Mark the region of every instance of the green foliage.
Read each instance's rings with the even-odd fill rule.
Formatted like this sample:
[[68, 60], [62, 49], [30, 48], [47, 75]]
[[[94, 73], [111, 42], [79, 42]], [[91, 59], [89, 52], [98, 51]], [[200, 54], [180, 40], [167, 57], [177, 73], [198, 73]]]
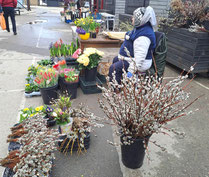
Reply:
[[67, 96], [69, 95], [60, 95], [58, 99], [54, 100], [54, 102], [52, 106], [53, 110], [54, 108], [54, 113], [53, 111], [52, 115], [56, 120], [58, 124], [65, 124], [69, 122], [68, 117], [69, 119], [70, 112], [70, 108], [72, 103], [70, 99], [71, 98]]
[[52, 61], [47, 59], [43, 59], [43, 60], [37, 62], [38, 65], [45, 66], [52, 66], [53, 64], [53, 62]]

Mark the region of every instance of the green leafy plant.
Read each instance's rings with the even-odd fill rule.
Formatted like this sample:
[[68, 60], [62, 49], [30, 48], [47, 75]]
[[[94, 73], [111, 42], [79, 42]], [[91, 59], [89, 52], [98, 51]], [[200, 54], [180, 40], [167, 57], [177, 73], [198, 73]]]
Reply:
[[32, 117], [38, 113], [42, 112], [42, 111], [44, 107], [45, 106], [40, 106], [35, 108], [31, 107], [25, 108], [20, 111], [20, 120], [19, 121], [20, 123], [25, 120], [29, 118], [30, 117]]
[[39, 91], [39, 89], [37, 85], [36, 86], [33, 82], [29, 84], [25, 84], [25, 92], [31, 92], [35, 91], [35, 92]]
[[54, 64], [52, 60], [44, 59], [42, 60], [37, 62], [38, 65], [45, 66], [52, 66]]

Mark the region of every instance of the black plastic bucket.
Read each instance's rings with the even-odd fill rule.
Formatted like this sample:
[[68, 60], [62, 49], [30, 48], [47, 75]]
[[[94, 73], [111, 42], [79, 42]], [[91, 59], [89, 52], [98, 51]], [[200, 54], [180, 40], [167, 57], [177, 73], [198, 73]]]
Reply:
[[[148, 143], [150, 136], [148, 136], [144, 138], [139, 138], [132, 140], [135, 142], [130, 145], [123, 145], [122, 143], [121, 147], [122, 161], [124, 165], [128, 168], [135, 169], [140, 168], [143, 164], [143, 162], [145, 154], [145, 150], [143, 141], [145, 140], [146, 145], [148, 145]], [[122, 138], [121, 136], [121, 140], [122, 142]]]
[[78, 83], [80, 82], [70, 83], [69, 83], [64, 80], [64, 84], [67, 92], [68, 92], [68, 96], [69, 95], [71, 99], [75, 99], [77, 97], [77, 93]]
[[60, 93], [64, 93], [66, 90], [66, 85], [64, 83], [64, 79], [65, 81], [64, 77], [59, 77], [58, 83], [60, 91], [62, 92]]
[[85, 81], [95, 81], [96, 79], [97, 71], [97, 67], [95, 67], [93, 68], [89, 70], [90, 69], [85, 69]]
[[57, 99], [58, 97], [58, 92], [57, 94], [58, 88], [58, 84], [55, 84], [57, 85], [51, 87], [45, 88], [39, 88], [41, 93], [41, 94], [44, 104], [50, 105], [52, 100], [53, 99]]

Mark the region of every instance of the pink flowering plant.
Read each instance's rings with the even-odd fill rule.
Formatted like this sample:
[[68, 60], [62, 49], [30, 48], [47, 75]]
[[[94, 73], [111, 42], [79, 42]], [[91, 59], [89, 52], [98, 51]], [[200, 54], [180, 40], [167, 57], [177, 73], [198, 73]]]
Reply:
[[69, 83], [71, 83], [78, 82], [79, 78], [79, 71], [74, 68], [69, 68], [67, 72], [66, 70], [64, 77], [65, 77], [65, 81]]
[[36, 84], [37, 84], [39, 88], [46, 88], [54, 86], [58, 83], [58, 75], [57, 71], [53, 68], [46, 68], [44, 69], [40, 69], [37, 71], [37, 75], [35, 80], [34, 80]]

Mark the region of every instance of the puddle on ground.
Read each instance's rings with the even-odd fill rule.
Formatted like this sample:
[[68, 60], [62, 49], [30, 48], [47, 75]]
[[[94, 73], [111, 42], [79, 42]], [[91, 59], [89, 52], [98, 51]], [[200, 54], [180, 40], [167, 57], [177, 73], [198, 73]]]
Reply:
[[26, 23], [28, 24], [34, 24], [45, 23], [49, 20], [34, 20], [36, 21], [28, 22]]

